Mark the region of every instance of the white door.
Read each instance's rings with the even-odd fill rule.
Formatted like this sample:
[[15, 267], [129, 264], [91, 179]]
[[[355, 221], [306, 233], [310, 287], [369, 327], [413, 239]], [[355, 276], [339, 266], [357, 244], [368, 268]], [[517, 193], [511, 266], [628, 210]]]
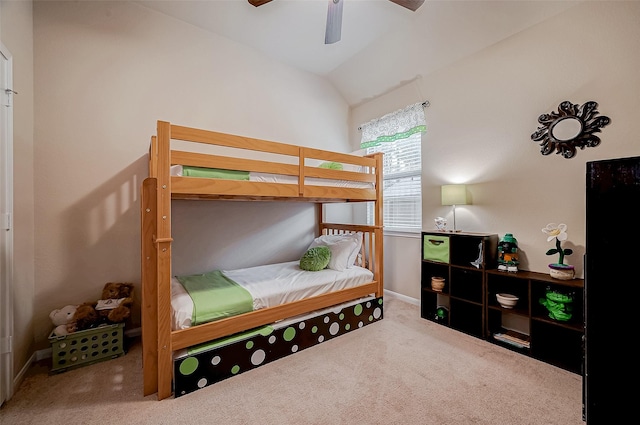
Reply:
[[13, 387], [12, 382], [13, 357], [12, 348], [13, 323], [12, 306], [13, 241], [12, 217], [13, 197], [12, 187], [13, 183], [13, 119], [12, 108], [14, 91], [12, 85], [12, 58], [5, 46], [0, 43], [0, 139], [0, 406], [12, 396]]

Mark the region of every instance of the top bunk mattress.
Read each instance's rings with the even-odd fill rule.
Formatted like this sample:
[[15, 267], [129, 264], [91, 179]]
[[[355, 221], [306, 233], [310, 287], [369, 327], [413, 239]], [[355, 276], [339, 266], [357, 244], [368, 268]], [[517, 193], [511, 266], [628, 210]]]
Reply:
[[[359, 286], [373, 281], [374, 276], [372, 272], [365, 268], [354, 266], [341, 271], [326, 269], [315, 272], [305, 271], [299, 268], [299, 261], [281, 263], [233, 270], [221, 270], [220, 274], [248, 292], [250, 296], [253, 310], [276, 306], [327, 293]], [[194, 300], [185, 287], [178, 278], [172, 277], [171, 283], [172, 297], [171, 301], [172, 309], [172, 330], [185, 329], [191, 326], [194, 312]], [[234, 315], [230, 312], [227, 316]]]
[[[197, 167], [185, 167], [181, 165], [174, 165], [170, 167], [170, 176], [228, 179], [241, 180], [246, 180], [254, 182], [281, 183], [298, 185], [298, 177], [296, 176], [277, 174], [258, 172], [238, 172], [226, 170], [214, 169], [208, 169]], [[339, 180], [319, 178], [305, 177], [305, 185], [323, 186], [364, 189], [372, 189], [376, 186], [372, 183], [343, 180]], [[184, 171], [188, 169], [188, 172]]]

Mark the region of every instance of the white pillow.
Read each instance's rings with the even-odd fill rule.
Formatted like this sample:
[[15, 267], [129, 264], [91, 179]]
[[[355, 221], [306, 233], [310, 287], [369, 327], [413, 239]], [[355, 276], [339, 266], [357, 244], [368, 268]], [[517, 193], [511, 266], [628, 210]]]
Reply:
[[354, 234], [349, 235], [356, 240], [356, 247], [352, 253], [349, 259], [349, 265], [348, 267], [350, 268], [354, 266], [360, 252], [362, 246], [363, 238], [363, 234], [362, 232], [358, 232]]
[[353, 267], [362, 244], [362, 231], [356, 234], [342, 235], [323, 235], [314, 239], [309, 248], [320, 246], [327, 246], [331, 252], [331, 257], [328, 268], [339, 271], [343, 271], [348, 268]]

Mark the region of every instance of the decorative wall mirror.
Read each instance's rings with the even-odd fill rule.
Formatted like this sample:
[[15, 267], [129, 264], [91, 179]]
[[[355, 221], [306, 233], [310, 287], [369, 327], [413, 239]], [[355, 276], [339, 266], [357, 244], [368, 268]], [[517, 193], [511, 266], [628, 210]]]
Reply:
[[558, 111], [540, 115], [538, 121], [541, 125], [531, 136], [532, 140], [540, 143], [542, 155], [549, 155], [555, 151], [567, 159], [575, 156], [577, 148], [594, 147], [600, 145], [601, 139], [593, 133], [601, 132], [601, 128], [610, 123], [610, 118], [605, 116], [596, 117], [599, 113], [596, 109], [598, 105], [595, 101], [589, 101], [580, 106], [564, 100], [559, 106]]

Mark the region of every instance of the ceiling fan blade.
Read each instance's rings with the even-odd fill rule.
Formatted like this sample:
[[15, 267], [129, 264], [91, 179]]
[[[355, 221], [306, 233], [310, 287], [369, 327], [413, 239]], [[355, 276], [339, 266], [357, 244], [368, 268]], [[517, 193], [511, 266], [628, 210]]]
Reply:
[[252, 5], [256, 7], [260, 6], [269, 2], [273, 0], [248, 0], [248, 2]]
[[343, 0], [329, 0], [326, 29], [325, 36], [325, 44], [332, 44], [340, 40], [341, 38], [342, 15], [343, 11]]
[[412, 11], [416, 11], [424, 2], [424, 0], [389, 0], [392, 2], [399, 5], [404, 7]]

